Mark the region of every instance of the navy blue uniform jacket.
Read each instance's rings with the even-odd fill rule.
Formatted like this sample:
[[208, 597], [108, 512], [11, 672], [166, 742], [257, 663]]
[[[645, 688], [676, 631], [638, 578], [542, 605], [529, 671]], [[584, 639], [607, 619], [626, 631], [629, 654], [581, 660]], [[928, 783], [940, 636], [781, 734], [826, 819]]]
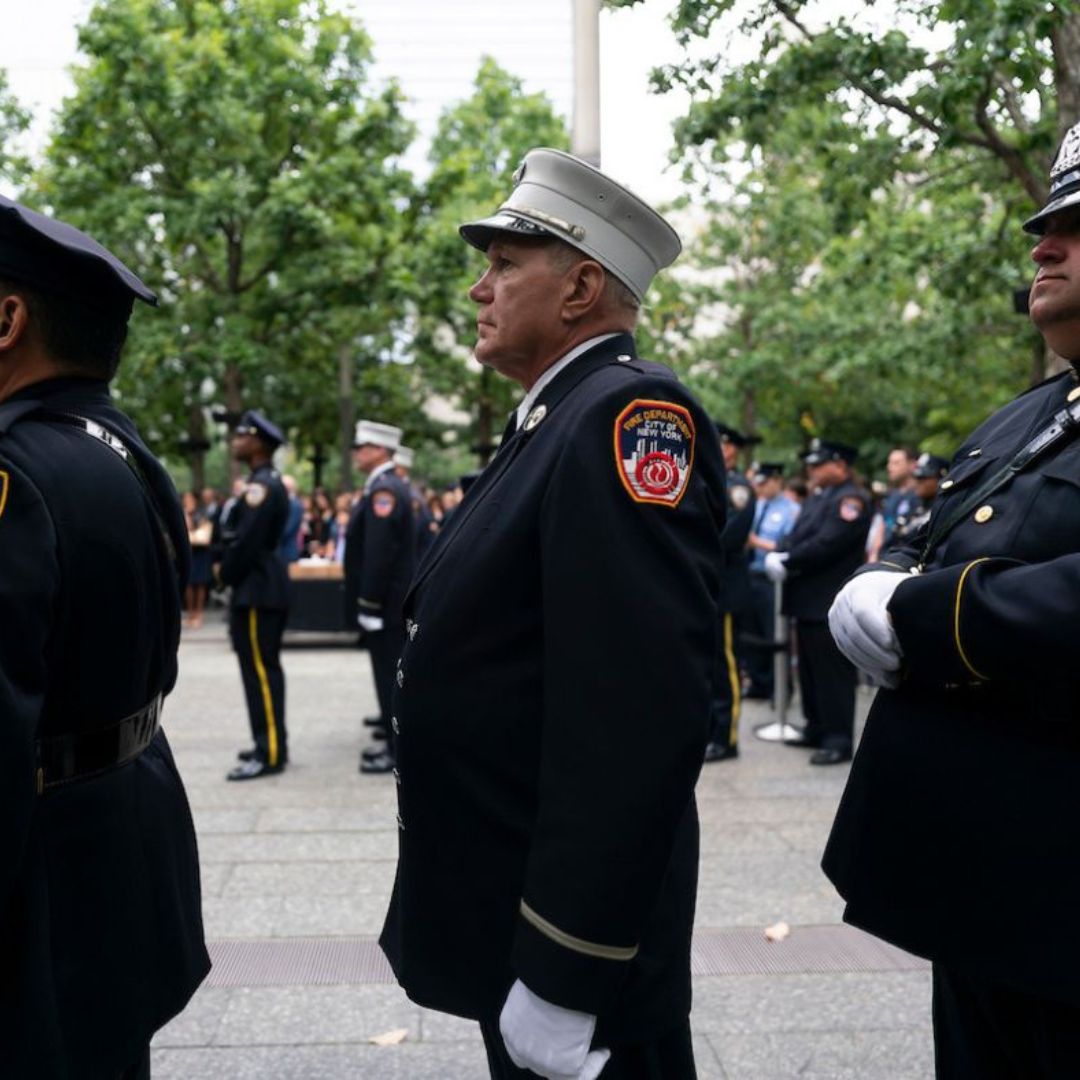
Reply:
[[252, 471], [243, 497], [238, 499], [222, 529], [224, 552], [220, 570], [221, 580], [232, 587], [231, 604], [232, 608], [252, 608], [283, 611], [288, 609], [288, 572], [279, 550], [289, 511], [288, 496], [278, 472], [268, 463]]
[[780, 547], [790, 553], [786, 565], [788, 576], [783, 585], [783, 609], [786, 614], [805, 621], [823, 622], [836, 595], [844, 583], [864, 561], [866, 540], [871, 520], [870, 497], [865, 491], [850, 481], [819, 490], [807, 498], [792, 531]]
[[724, 556], [723, 591], [721, 605], [723, 612], [736, 613], [744, 611], [750, 603], [750, 589], [749, 574], [750, 554], [746, 546], [753, 524], [756, 505], [756, 497], [752, 487], [743, 474], [736, 470], [732, 470], [727, 473], [728, 516], [722, 536]]
[[[690, 1011], [689, 952], [697, 873], [698, 831], [693, 789], [703, 760], [717, 652], [720, 538], [725, 516], [724, 472], [718, 436], [704, 411], [667, 369], [635, 359], [633, 338], [622, 334], [585, 352], [543, 389], [528, 421], [504, 443], [421, 564], [405, 605], [409, 631], [398, 675], [393, 722], [398, 728], [400, 851], [396, 885], [381, 942], [404, 989], [419, 1003], [468, 1017], [495, 1017], [515, 976], [551, 1002], [599, 1015], [598, 1038], [636, 1041], [664, 1031]], [[644, 482], [660, 502], [643, 501], [628, 477]]]
[[[36, 794], [34, 737], [100, 730], [132, 714], [175, 684], [180, 622], [178, 577], [141, 486], [115, 452], [83, 431], [29, 414], [0, 438], [0, 980], [0, 1073], [17, 1078], [114, 1077], [135, 1058], [154, 1031], [182, 1009], [210, 966], [203, 941], [196, 842], [188, 802], [163, 731], [138, 759], [119, 768]], [[103, 382], [67, 378], [38, 384], [16, 395], [105, 424], [124, 440], [148, 478], [186, 575], [187, 534], [174, 488], [127, 418], [112, 406]]]
[[[878, 692], [825, 853], [825, 869], [847, 902], [847, 920], [911, 951], [1030, 991], [1080, 1004], [1080, 938], [1069, 930], [1080, 902], [1080, 817], [1077, 794], [1080, 764], [1080, 440], [1075, 439], [969, 510], [919, 575], [909, 575], [894, 593], [889, 609], [903, 653], [903, 680], [898, 690]], [[958, 450], [930, 520], [1000, 468], [1061, 408], [1077, 382], [1071, 373], [1050, 380], [1010, 403], [980, 426]], [[888, 550], [874, 568], [906, 572], [919, 561], [926, 530], [904, 547]]]

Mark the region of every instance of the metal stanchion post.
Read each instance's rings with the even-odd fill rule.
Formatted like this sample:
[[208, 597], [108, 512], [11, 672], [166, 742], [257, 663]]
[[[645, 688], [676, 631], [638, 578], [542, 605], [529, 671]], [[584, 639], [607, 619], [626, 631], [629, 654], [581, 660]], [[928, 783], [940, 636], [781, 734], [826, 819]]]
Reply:
[[798, 737], [802, 731], [785, 721], [789, 702], [790, 656], [790, 632], [787, 618], [782, 613], [782, 584], [778, 582], [774, 584], [774, 693], [773, 702], [777, 719], [772, 723], [755, 728], [754, 735], [762, 740], [778, 742]]

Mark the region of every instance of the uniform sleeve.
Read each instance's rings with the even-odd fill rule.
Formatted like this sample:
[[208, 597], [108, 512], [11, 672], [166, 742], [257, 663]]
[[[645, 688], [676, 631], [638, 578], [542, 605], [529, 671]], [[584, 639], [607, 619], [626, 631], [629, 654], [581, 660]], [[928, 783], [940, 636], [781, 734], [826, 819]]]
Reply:
[[4, 823], [0, 850], [0, 910], [4, 905], [18, 871], [36, 797], [34, 742], [47, 686], [46, 653], [52, 613], [60, 584], [54, 527], [41, 496], [25, 476], [0, 459], [0, 818]]
[[[753, 492], [749, 487], [738, 485], [739, 490], [746, 492], [746, 502], [740, 510], [732, 504], [729, 509], [729, 515], [722, 534], [722, 542], [725, 553], [729, 560], [744, 551], [752, 528], [756, 504], [756, 499]], [[728, 491], [730, 496], [734, 486]]]
[[[719, 448], [707, 419], [694, 409], [696, 444], [689, 479], [678, 506], [638, 500], [621, 471], [612, 445], [617, 418], [625, 416], [630, 395], [591, 406], [557, 462], [539, 514], [545, 634], [542, 741], [538, 805], [512, 958], [516, 974], [537, 994], [562, 1006], [601, 1014], [625, 980], [669, 864], [680, 822], [688, 811], [708, 734], [709, 701], [715, 663], [724, 477]], [[667, 383], [656, 395], [692, 412]], [[676, 474], [656, 472], [657, 491]]]
[[226, 585], [235, 586], [242, 582], [255, 567], [262, 553], [267, 550], [276, 550], [280, 537], [275, 533], [279, 530], [280, 514], [274, 505], [274, 492], [268, 484], [255, 480], [249, 486], [243, 497], [247, 504], [241, 518], [235, 538], [224, 550], [221, 566], [221, 579]]
[[396, 617], [401, 613], [385, 611], [386, 598], [392, 579], [392, 570], [410, 536], [412, 509], [407, 493], [387, 486], [374, 489], [369, 495], [365, 507], [363, 555], [360, 571], [358, 604], [360, 614], [382, 617]]
[[812, 573], [834, 563], [847, 553], [864, 548], [870, 520], [870, 508], [865, 497], [854, 492], [842, 496], [826, 509], [819, 527], [799, 538], [797, 544], [793, 533], [786, 567], [789, 574]]
[[1005, 558], [983, 558], [910, 577], [895, 592], [888, 608], [904, 655], [905, 670], [913, 679], [938, 685], [1009, 679], [1039, 680], [1049, 672], [1074, 670], [1080, 646], [1080, 554], [1070, 554], [1044, 563], [1024, 564]]

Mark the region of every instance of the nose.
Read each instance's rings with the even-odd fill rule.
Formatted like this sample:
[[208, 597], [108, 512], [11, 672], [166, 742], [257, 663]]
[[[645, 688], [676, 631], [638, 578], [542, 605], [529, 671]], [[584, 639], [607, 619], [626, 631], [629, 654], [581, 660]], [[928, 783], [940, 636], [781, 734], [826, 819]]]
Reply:
[[1065, 254], [1060, 237], [1051, 232], [1046, 232], [1031, 251], [1031, 258], [1040, 266], [1051, 264], [1061, 261]]
[[468, 296], [474, 303], [481, 304], [488, 302], [490, 300], [491, 290], [489, 277], [491, 268], [487, 268], [481, 276], [471, 287], [468, 292]]

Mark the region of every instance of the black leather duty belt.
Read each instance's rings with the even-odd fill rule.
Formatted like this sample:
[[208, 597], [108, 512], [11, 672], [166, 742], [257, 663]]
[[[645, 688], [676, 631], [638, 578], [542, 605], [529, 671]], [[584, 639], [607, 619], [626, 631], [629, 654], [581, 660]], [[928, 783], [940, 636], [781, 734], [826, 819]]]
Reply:
[[163, 697], [160, 693], [142, 709], [103, 729], [45, 737], [37, 740], [37, 793], [41, 794], [62, 784], [100, 774], [133, 761], [147, 749], [159, 727]]

